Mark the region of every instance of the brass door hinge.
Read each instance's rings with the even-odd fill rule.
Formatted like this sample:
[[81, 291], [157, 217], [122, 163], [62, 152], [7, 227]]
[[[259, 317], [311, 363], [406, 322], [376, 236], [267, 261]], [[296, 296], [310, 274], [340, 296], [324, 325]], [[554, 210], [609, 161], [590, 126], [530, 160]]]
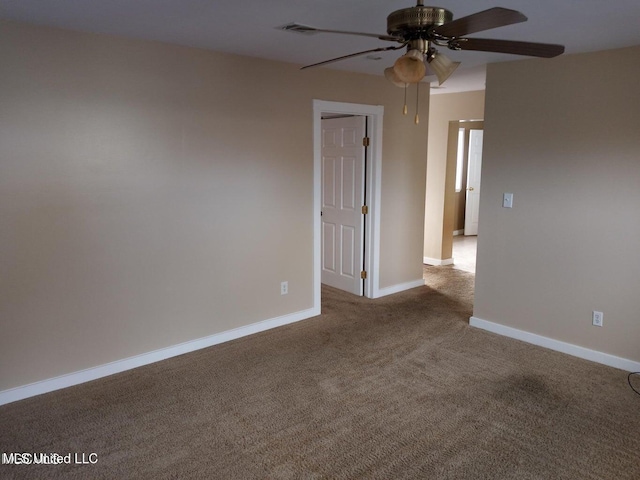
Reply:
[[367, 277], [367, 272], [365, 271], [361, 271], [361, 279], [366, 279]]
[[368, 210], [368, 206], [364, 205], [363, 207], [362, 205], [362, 214], [364, 214], [365, 215], [369, 213]]
[[370, 145], [370, 141], [369, 137], [364, 137], [363, 140], [363, 145], [364, 147], [368, 147]]

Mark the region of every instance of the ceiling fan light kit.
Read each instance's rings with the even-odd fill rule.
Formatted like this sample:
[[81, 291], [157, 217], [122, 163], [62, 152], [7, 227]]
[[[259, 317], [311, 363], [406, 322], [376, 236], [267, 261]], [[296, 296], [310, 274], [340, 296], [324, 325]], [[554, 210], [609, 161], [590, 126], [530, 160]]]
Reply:
[[398, 76], [395, 72], [394, 68], [392, 67], [387, 67], [389, 68], [385, 68], [384, 73], [385, 78], [390, 82], [396, 86], [402, 88], [406, 86], [406, 82], [403, 82]]
[[397, 78], [404, 83], [416, 83], [423, 79], [427, 70], [424, 61], [424, 54], [418, 50], [412, 49], [405, 54], [397, 59], [393, 66], [393, 70]]
[[405, 87], [405, 97], [407, 84], [418, 84], [424, 77], [427, 71], [426, 63], [435, 74], [441, 86], [461, 63], [451, 60], [434, 47], [444, 47], [454, 50], [492, 52], [550, 58], [564, 53], [563, 45], [490, 39], [470, 38], [462, 38], [467, 35], [503, 26], [524, 22], [528, 19], [523, 13], [514, 10], [498, 7], [486, 10], [454, 20], [452, 12], [440, 7], [424, 6], [423, 0], [417, 0], [416, 6], [397, 10], [387, 16], [387, 35], [320, 29], [313, 27], [290, 24], [280, 28], [289, 31], [319, 32], [357, 35], [376, 38], [380, 40], [397, 42], [401, 45], [367, 50], [302, 67], [304, 69], [322, 65], [369, 53], [401, 49], [406, 47], [407, 52], [395, 61], [393, 67], [385, 69], [384, 74], [390, 82], [399, 87]]
[[454, 62], [444, 55], [434, 49], [429, 52], [427, 60], [431, 69], [435, 74], [438, 79], [439, 85], [442, 85], [457, 68], [460, 64], [460, 62]]

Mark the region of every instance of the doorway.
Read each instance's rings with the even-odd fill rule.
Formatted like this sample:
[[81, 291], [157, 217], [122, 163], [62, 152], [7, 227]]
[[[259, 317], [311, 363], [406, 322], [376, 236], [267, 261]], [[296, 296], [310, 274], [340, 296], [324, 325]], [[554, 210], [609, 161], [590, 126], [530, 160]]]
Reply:
[[453, 121], [449, 123], [449, 145], [456, 145], [455, 151], [449, 151], [449, 161], [456, 162], [456, 168], [452, 253], [454, 267], [467, 271], [475, 273], [475, 262], [477, 250], [477, 245], [479, 202], [481, 187], [480, 179], [481, 175], [483, 135], [483, 121], [477, 120]]
[[368, 136], [367, 167], [364, 173], [364, 189], [366, 189], [367, 205], [366, 220], [363, 220], [364, 244], [364, 253], [362, 259], [363, 271], [362, 295], [371, 298], [379, 297], [379, 262], [380, 252], [379, 248], [380, 228], [380, 197], [383, 107], [377, 106], [313, 100], [314, 174], [314, 306], [319, 309], [320, 303], [322, 276], [322, 152], [322, 117], [341, 115], [365, 117], [368, 128]]

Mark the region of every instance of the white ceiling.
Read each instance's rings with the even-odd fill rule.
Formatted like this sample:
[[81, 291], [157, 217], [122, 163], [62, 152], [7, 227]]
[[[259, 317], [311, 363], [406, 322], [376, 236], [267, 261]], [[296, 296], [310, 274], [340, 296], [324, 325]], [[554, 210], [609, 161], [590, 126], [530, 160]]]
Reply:
[[[332, 34], [304, 35], [281, 31], [277, 27], [294, 22], [321, 28], [386, 34], [386, 16], [394, 10], [413, 6], [415, 0], [0, 0], [0, 18], [86, 31], [148, 39], [304, 65], [376, 47], [394, 45], [372, 38]], [[640, 45], [640, 0], [474, 0], [442, 0], [433, 5], [451, 10], [456, 18], [497, 6], [519, 10], [529, 18], [528, 22], [495, 29], [475, 35], [479, 37], [564, 44], [568, 54]], [[432, 93], [449, 93], [459, 91], [484, 89], [486, 63], [516, 60], [524, 57], [503, 54], [446, 51], [447, 56], [464, 63], [443, 86]], [[399, 52], [382, 52], [376, 61], [363, 56], [321, 67], [381, 75], [384, 68], [392, 65]]]

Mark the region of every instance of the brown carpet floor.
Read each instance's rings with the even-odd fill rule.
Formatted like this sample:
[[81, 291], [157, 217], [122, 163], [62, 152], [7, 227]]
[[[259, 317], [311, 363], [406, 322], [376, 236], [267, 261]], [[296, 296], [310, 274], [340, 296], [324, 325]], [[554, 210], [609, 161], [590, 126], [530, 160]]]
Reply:
[[0, 465], [0, 478], [89, 478], [350, 479], [640, 479], [640, 397], [629, 388], [624, 372], [468, 327], [472, 307], [473, 275], [447, 267], [424, 268], [429, 286], [372, 301], [324, 287], [322, 316], [88, 383], [0, 407], [0, 452], [98, 453], [95, 465]]

